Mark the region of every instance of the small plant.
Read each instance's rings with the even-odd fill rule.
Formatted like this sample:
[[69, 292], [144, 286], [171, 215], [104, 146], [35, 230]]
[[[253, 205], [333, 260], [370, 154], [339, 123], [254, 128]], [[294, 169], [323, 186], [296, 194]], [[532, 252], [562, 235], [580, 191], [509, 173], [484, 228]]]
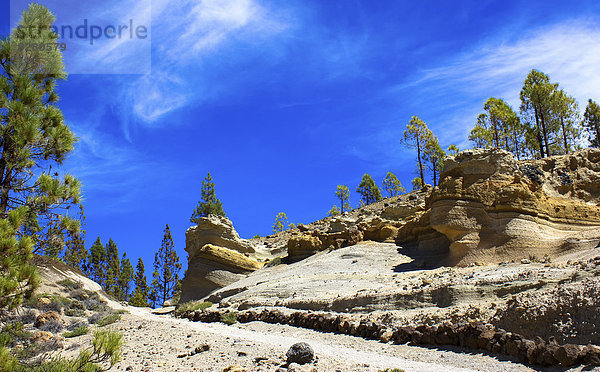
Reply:
[[49, 332], [54, 334], [55, 333], [62, 331], [64, 329], [64, 325], [60, 322], [54, 319], [51, 319], [39, 327], [40, 330]]
[[68, 308], [71, 304], [72, 300], [69, 299], [65, 297], [58, 295], [52, 295], [50, 298], [51, 301], [50, 304], [42, 306], [44, 310], [50, 310], [58, 312], [61, 312], [63, 308]]
[[65, 279], [58, 282], [56, 283], [70, 290], [75, 290], [80, 289], [82, 288], [82, 284], [80, 282], [76, 282], [70, 279]]
[[394, 368], [389, 368], [385, 369], [379, 370], [379, 372], [406, 372], [402, 369]]
[[15, 341], [24, 341], [28, 340], [32, 337], [32, 333], [25, 330], [22, 322], [16, 322], [11, 324], [10, 323], [6, 324], [4, 328], [0, 332], [0, 346], [8, 346], [12, 345]]
[[8, 348], [4, 347], [5, 346], [0, 346], [0, 372], [9, 372], [13, 371], [17, 369], [18, 362], [17, 361], [14, 357], [10, 355]]
[[83, 299], [84, 306], [88, 310], [98, 312], [104, 312], [108, 310], [107, 302], [99, 297], [98, 293], [91, 291], [85, 291], [87, 297]]
[[85, 307], [83, 303], [74, 300], [70, 303], [68, 307], [64, 309], [64, 314], [68, 316], [72, 316], [81, 317], [85, 316]]
[[179, 316], [188, 311], [190, 311], [203, 310], [212, 306], [213, 304], [212, 302], [204, 301], [191, 301], [179, 305], [175, 312], [177, 316]]
[[107, 325], [112, 324], [120, 320], [121, 318], [122, 317], [118, 314], [110, 314], [100, 319], [97, 323], [97, 324], [99, 327], [103, 327]]
[[[83, 351], [74, 359], [68, 359], [59, 355], [48, 361], [35, 365], [26, 365], [20, 366], [15, 362], [12, 369], [8, 369], [7, 371], [47, 372], [48, 371], [58, 372], [85, 371], [105, 371], [111, 369], [120, 359], [123, 342], [122, 334], [113, 330], [97, 330], [94, 334], [91, 347]], [[2, 360], [2, 350], [0, 350], [0, 363]], [[0, 372], [5, 372], [1, 367]]]
[[264, 266], [265, 268], [267, 267], [271, 267], [279, 265], [282, 263], [280, 257], [276, 257], [266, 263]]
[[221, 322], [228, 325], [231, 325], [237, 322], [237, 312], [233, 311], [230, 311], [226, 313], [221, 315]]
[[258, 234], [254, 236], [253, 239], [257, 239], [261, 238], [260, 235], [258, 235]]
[[88, 334], [90, 330], [88, 326], [83, 325], [76, 328], [74, 330], [63, 333], [63, 337], [67, 338], [71, 338], [76, 337], [83, 335]]

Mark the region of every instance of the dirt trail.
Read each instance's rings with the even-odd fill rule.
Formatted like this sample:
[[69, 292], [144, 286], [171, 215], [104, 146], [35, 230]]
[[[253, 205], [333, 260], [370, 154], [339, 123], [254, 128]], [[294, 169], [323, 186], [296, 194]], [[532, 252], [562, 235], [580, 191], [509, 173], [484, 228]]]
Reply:
[[[276, 325], [257, 322], [229, 326], [219, 323], [198, 323], [162, 315], [151, 314], [147, 309], [128, 307], [129, 313], [118, 326], [125, 330], [127, 344], [122, 362], [117, 367], [122, 370], [130, 366], [132, 370], [199, 371], [219, 371], [230, 365], [240, 365], [251, 371], [273, 371], [284, 362], [283, 357], [290, 346], [297, 342], [307, 342], [312, 346], [318, 358], [316, 365], [319, 371], [376, 371], [386, 368], [398, 368], [410, 371], [531, 371], [528, 367], [509, 361], [499, 360], [485, 354], [468, 354], [451, 351], [401, 345], [391, 345], [349, 336], [324, 333], [282, 325]], [[177, 356], [192, 350], [201, 343], [208, 343], [211, 347], [209, 351], [178, 358]], [[147, 352], [140, 353], [141, 348]]]

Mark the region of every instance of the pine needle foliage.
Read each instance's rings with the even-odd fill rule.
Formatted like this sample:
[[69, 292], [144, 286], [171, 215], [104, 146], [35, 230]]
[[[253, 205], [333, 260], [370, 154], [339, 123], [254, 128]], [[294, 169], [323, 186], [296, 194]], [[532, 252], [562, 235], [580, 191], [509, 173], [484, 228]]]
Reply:
[[152, 284], [155, 295], [154, 303], [160, 305], [172, 297], [179, 282], [179, 272], [182, 266], [175, 250], [169, 226], [167, 223], [165, 230], [161, 246], [155, 255], [154, 264], [153, 280]]
[[211, 214], [221, 216], [225, 216], [221, 202], [217, 199], [215, 191], [215, 185], [209, 172], [206, 177], [202, 182], [201, 197], [201, 201], [199, 202], [190, 219], [190, 222], [197, 223], [201, 217], [206, 217]]
[[[33, 3], [25, 10], [16, 28], [9, 37], [0, 40], [0, 306], [17, 306], [37, 282], [34, 268], [28, 263], [34, 251], [42, 251], [48, 248], [56, 256], [61, 248], [65, 231], [76, 231], [80, 228], [78, 222], [66, 216], [65, 210], [80, 200], [80, 182], [72, 176], [65, 173], [62, 177], [51, 166], [61, 164], [74, 147], [76, 138], [64, 121], [62, 113], [57, 106], [56, 82], [66, 78], [61, 52], [57, 50], [40, 50], [22, 47], [32, 42], [47, 44], [54, 43], [59, 36], [49, 30], [55, 18], [46, 7]], [[32, 35], [22, 31], [30, 29], [41, 30]]]

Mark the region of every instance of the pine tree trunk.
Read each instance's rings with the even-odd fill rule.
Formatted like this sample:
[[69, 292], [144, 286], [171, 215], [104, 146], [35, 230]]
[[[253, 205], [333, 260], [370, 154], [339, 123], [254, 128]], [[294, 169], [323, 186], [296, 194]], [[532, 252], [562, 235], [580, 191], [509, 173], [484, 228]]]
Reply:
[[546, 156], [549, 157], [550, 155], [550, 151], [548, 141], [548, 134], [546, 128], [546, 124], [544, 118], [543, 113], [541, 113], [540, 116], [542, 128], [543, 138], [546, 149]]
[[563, 135], [564, 144], [565, 154], [567, 154], [569, 153], [569, 149], [568, 145], [567, 136], [564, 123], [564, 117], [561, 116], [561, 124]]
[[536, 124], [536, 132], [537, 130], [536, 136], [538, 141], [540, 152], [541, 158], [544, 158], [544, 147], [540, 130], [539, 116], [538, 111], [536, 106], [534, 106], [534, 113]]
[[416, 139], [417, 141], [417, 151], [419, 167], [420, 175], [421, 179], [421, 183], [422, 189], [423, 189], [425, 185], [424, 178], [423, 167], [421, 157], [421, 151], [418, 134]]

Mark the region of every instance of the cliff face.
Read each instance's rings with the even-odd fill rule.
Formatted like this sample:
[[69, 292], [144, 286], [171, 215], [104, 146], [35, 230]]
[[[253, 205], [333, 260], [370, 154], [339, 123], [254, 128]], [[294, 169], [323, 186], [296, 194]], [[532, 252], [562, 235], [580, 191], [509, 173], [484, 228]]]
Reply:
[[476, 149], [463, 152], [453, 158], [446, 159], [439, 186], [432, 191], [426, 202], [426, 211], [418, 214], [403, 227], [398, 235], [397, 243], [401, 245], [413, 243], [416, 256], [429, 257], [430, 264], [434, 258], [444, 264], [465, 265], [476, 262], [495, 263], [534, 256], [538, 258], [552, 257], [568, 250], [594, 248], [600, 241], [600, 149], [588, 149], [573, 154], [531, 161], [518, 161], [508, 152], [496, 149]]

